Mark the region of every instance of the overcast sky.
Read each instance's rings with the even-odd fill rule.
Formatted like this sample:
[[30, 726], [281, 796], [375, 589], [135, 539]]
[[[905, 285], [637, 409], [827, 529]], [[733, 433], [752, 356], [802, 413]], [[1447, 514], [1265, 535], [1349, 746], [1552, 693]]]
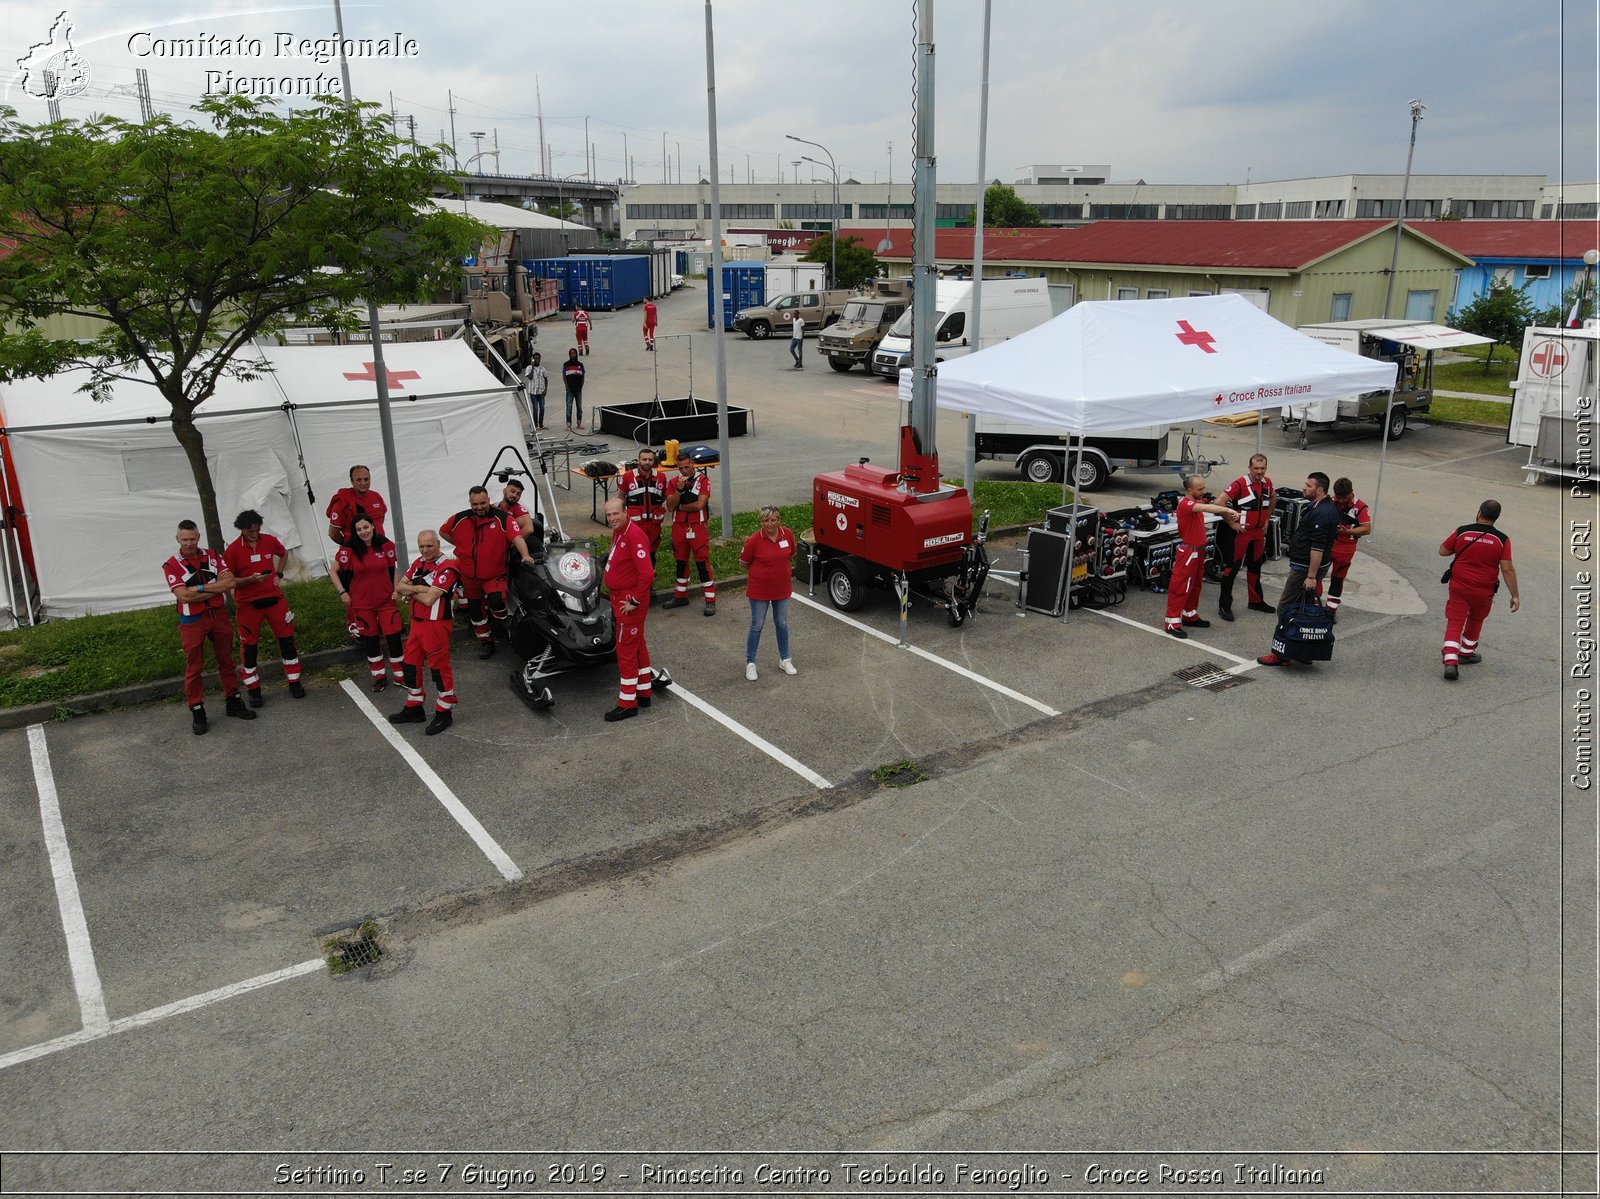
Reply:
[[[1226, 183], [1346, 173], [1400, 173], [1405, 167], [1411, 98], [1427, 103], [1413, 167], [1418, 174], [1538, 174], [1571, 181], [1597, 180], [1596, 0], [1182, 0], [993, 0], [987, 176], [1011, 182], [1026, 164], [1110, 164], [1111, 179], [1168, 183]], [[687, 182], [709, 172], [704, 4], [695, 0], [393, 0], [343, 7], [348, 38], [411, 38], [416, 58], [352, 60], [355, 91], [415, 119], [419, 140], [449, 139], [448, 93], [455, 93], [455, 140], [463, 161], [474, 152], [473, 130], [497, 137], [505, 174], [532, 173], [538, 166], [537, 82], [554, 174], [585, 171], [585, 116], [598, 179], [663, 180], [663, 143]], [[912, 168], [914, 24], [911, 0], [720, 0], [714, 6], [720, 169], [722, 179], [772, 181], [803, 154], [824, 155], [783, 139], [788, 132], [821, 143], [834, 153], [842, 179], [907, 182]], [[157, 109], [177, 113], [206, 89], [208, 70], [252, 77], [338, 75], [338, 66], [276, 54], [276, 33], [299, 39], [333, 35], [332, 3], [291, 5], [82, 0], [67, 7], [74, 48], [91, 69], [87, 90], [61, 100], [64, 117], [105, 112], [136, 119], [135, 68], [147, 68]], [[970, 182], [977, 169], [982, 0], [936, 0], [935, 15], [937, 174], [945, 182]], [[19, 87], [14, 61], [47, 36], [62, 5], [0, 0], [9, 87], [3, 99], [27, 120], [46, 120], [46, 102]], [[233, 38], [260, 37], [259, 56], [174, 57], [157, 39]]]

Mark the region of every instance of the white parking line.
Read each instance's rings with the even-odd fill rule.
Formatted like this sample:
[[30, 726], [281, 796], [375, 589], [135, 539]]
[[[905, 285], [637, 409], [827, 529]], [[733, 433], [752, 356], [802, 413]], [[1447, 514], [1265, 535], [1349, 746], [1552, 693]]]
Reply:
[[[1238, 668], [1228, 673], [1242, 673], [1246, 670], [1255, 668], [1257, 663], [1250, 659], [1243, 658], [1200, 642], [1191, 633], [1185, 642], [1185, 644], [1236, 663]], [[1169, 640], [1177, 640], [1168, 636], [1164, 629], [1159, 629], [1106, 610], [1087, 608], [1082, 610], [1113, 620]]]
[[[914, 645], [904, 647], [911, 653], [1052, 717], [1061, 715], [1059, 711], [1024, 694]], [[792, 600], [826, 614], [887, 643], [898, 647], [898, 639], [824, 605], [795, 593]]]
[[413, 747], [409, 745], [350, 680], [344, 680], [341, 685], [357, 706], [410, 767], [507, 880], [514, 881], [524, 877], [521, 870], [498, 843]]
[[831, 789], [831, 782], [709, 703], [690, 692], [675, 678], [669, 691], [657, 693], [678, 697], [709, 716], [787, 768], [796, 773], [820, 789]]
[[89, 1028], [5, 1054], [0, 1056], [0, 1070], [113, 1035], [149, 1025], [163, 1019], [188, 1012], [289, 979], [305, 975], [326, 968], [327, 963], [320, 959], [313, 959], [263, 975], [113, 1021], [95, 1029]]
[[70, 966], [85, 1032], [103, 1032], [110, 1023], [64, 828], [43, 725], [32, 725], [28, 730], [33, 772], [39, 798], [42, 824], [67, 945]]

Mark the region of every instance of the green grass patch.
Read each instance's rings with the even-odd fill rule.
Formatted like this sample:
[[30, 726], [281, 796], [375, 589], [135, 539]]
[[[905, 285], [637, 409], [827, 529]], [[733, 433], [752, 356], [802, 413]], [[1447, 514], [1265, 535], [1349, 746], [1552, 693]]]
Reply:
[[912, 786], [927, 780], [928, 776], [913, 760], [901, 760], [896, 762], [882, 765], [874, 769], [872, 773], [874, 780], [884, 787], [897, 788]]
[[[95, 692], [182, 676], [184, 665], [175, 604], [168, 603], [156, 608], [51, 621], [34, 628], [22, 628], [0, 633], [0, 707], [62, 701]], [[296, 620], [297, 646], [302, 655], [348, 643], [347, 616], [333, 588], [324, 579], [288, 585], [285, 590]], [[263, 664], [277, 661], [278, 647], [269, 630], [262, 640], [260, 655]]]
[[[1461, 391], [1511, 397], [1510, 383], [1517, 377], [1517, 357], [1501, 347], [1486, 373], [1482, 361], [1460, 362], [1436, 365], [1434, 369], [1434, 390]], [[1471, 350], [1484, 347], [1466, 347]]]
[[1443, 420], [1485, 425], [1505, 429], [1510, 428], [1511, 404], [1486, 400], [1465, 400], [1435, 395], [1432, 401], [1430, 411], [1423, 419], [1432, 418]]

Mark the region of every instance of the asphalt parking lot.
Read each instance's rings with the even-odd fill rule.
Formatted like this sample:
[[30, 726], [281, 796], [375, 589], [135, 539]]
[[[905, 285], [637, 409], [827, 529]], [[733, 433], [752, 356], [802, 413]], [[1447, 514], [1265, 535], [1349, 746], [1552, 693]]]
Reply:
[[[0, 777], [17, 780], [0, 812], [0, 1144], [18, 1148], [295, 1144], [350, 1126], [372, 1143], [416, 1141], [415, 1094], [435, 1091], [440, 1135], [489, 1144], [774, 1144], [888, 1147], [1057, 1144], [1225, 1144], [1557, 1150], [1593, 1134], [1593, 1052], [1593, 810], [1562, 805], [1568, 498], [1560, 487], [1523, 487], [1517, 452], [1480, 433], [1420, 428], [1390, 449], [1377, 534], [1356, 559], [1333, 664], [1286, 673], [1257, 667], [1272, 618], [1247, 612], [1181, 643], [1158, 632], [1165, 596], [1134, 589], [1115, 610], [1022, 616], [999, 580], [966, 627], [919, 606], [902, 649], [893, 601], [879, 595], [848, 621], [818, 602], [793, 605], [795, 678], [778, 673], [769, 632], [758, 682], [743, 679], [744, 597], [730, 588], [709, 620], [694, 606], [649, 617], [652, 653], [679, 685], [636, 721], [605, 725], [616, 681], [606, 669], [554, 680], [555, 709], [533, 714], [509, 692], [506, 655], [484, 664], [459, 645], [457, 724], [441, 738], [378, 727], [399, 701], [321, 676], [298, 703], [277, 688], [257, 722], [218, 719], [203, 740], [170, 703], [0, 734]], [[757, 434], [734, 445], [735, 508], [808, 495], [810, 474], [865, 454], [893, 457], [894, 390], [866, 376], [787, 370], [783, 344], [728, 344], [730, 393], [757, 412]], [[1453, 686], [1438, 677], [1440, 538], [1490, 493], [1504, 500], [1526, 603], [1490, 617], [1483, 663]], [[318, 961], [321, 936], [374, 915], [390, 929], [399, 969], [362, 988], [327, 978]], [[653, 371], [629, 311], [598, 319], [590, 399], [638, 398]], [[1312, 469], [1351, 475], [1370, 500], [1379, 448], [1369, 439], [1289, 449], [1268, 429], [1263, 441], [1281, 485]], [[406, 1071], [361, 1087], [268, 1063], [268, 1044], [323, 1056], [344, 1037], [361, 1053], [404, 1056]], [[513, 1078], [566, 1070], [548, 1094], [464, 1093], [450, 1073], [466, 1056], [499, 1060]], [[1544, 1157], [1480, 1166], [1480, 1187], [1549, 1186]], [[668, 331], [704, 330], [704, 293], [694, 289], [662, 307]], [[901, 792], [879, 789], [874, 770], [916, 762], [930, 778]], [[1105, 493], [1119, 507], [1168, 484], [1119, 475]], [[1225, 690], [1189, 687], [1174, 672], [1205, 663], [1229, 673]], [[1360, 1185], [1438, 1186], [1399, 1161]], [[1240, 469], [1256, 431], [1220, 430], [1214, 441]], [[249, 1082], [229, 1078], [229, 1047], [259, 1043]], [[573, 532], [590, 516], [584, 484], [560, 501]], [[695, 390], [712, 377], [709, 350], [696, 345]], [[1015, 544], [999, 543], [996, 565], [1015, 568]]]

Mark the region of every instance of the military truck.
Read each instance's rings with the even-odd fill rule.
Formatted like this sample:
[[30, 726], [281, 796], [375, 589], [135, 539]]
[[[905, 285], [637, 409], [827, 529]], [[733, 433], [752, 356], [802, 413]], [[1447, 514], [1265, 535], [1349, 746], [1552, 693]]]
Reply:
[[875, 279], [872, 294], [854, 296], [846, 305], [838, 321], [824, 329], [818, 341], [819, 352], [826, 356], [833, 370], [844, 373], [859, 363], [871, 371], [871, 356], [887, 332], [908, 308], [910, 301], [910, 279]]
[[777, 329], [785, 338], [789, 335], [793, 312], [798, 311], [802, 314], [805, 332], [814, 333], [835, 321], [854, 294], [846, 289], [804, 291], [778, 296], [765, 305], [735, 312], [732, 328], [752, 339], [766, 339]]

